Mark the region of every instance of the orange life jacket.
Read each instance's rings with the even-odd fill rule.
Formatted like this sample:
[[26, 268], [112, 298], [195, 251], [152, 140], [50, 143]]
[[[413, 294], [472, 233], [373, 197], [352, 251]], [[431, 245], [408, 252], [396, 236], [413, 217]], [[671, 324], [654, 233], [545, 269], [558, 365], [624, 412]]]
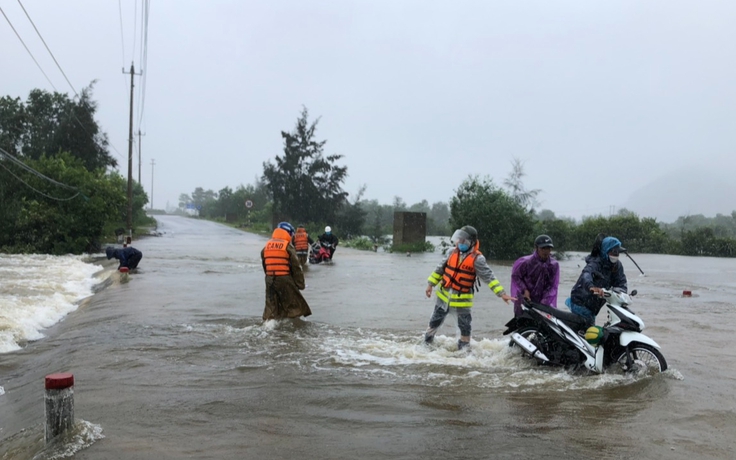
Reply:
[[294, 237], [294, 246], [297, 251], [308, 251], [309, 246], [308, 239], [308, 235], [305, 229], [301, 228], [297, 229]]
[[274, 230], [272, 238], [266, 243], [263, 254], [266, 275], [273, 276], [285, 276], [291, 274], [290, 257], [287, 248], [290, 242], [290, 237], [289, 233], [282, 229], [278, 228]]
[[442, 286], [446, 289], [452, 289], [458, 292], [465, 293], [472, 292], [476, 277], [475, 267], [474, 266], [476, 257], [482, 253], [474, 249], [460, 262], [460, 253], [457, 249], [451, 254], [446, 263], [442, 280]]

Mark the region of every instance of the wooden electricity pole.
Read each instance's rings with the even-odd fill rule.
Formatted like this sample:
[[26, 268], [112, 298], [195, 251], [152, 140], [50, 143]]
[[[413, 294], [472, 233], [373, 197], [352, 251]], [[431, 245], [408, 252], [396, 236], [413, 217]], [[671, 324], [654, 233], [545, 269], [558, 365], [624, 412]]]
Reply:
[[[127, 200], [127, 222], [128, 236], [132, 238], [132, 169], [133, 147], [133, 113], [134, 91], [134, 77], [136, 74], [134, 70], [134, 66], [131, 62], [130, 73], [131, 77], [130, 98], [129, 132], [128, 166]], [[123, 67], [123, 73], [127, 73]], [[140, 73], [136, 75], [142, 75]]]

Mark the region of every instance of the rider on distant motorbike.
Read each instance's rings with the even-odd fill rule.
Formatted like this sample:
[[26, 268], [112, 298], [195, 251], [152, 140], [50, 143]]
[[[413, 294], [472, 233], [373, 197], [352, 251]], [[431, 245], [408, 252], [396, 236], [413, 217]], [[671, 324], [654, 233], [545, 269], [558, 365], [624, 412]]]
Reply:
[[333, 234], [332, 234], [330, 226], [326, 226], [325, 229], [325, 233], [324, 233], [318, 237], [318, 241], [329, 250], [330, 254], [330, 261], [333, 256], [337, 246], [338, 246], [339, 242], [338, 238]]
[[590, 255], [586, 257], [586, 265], [571, 292], [571, 297], [566, 300], [566, 304], [572, 312], [584, 318], [588, 326], [594, 326], [595, 318], [604, 304], [602, 288], [610, 289], [615, 287], [627, 292], [627, 280], [622, 264], [619, 260], [619, 254], [627, 251], [616, 237], [605, 237], [600, 242], [600, 235]]

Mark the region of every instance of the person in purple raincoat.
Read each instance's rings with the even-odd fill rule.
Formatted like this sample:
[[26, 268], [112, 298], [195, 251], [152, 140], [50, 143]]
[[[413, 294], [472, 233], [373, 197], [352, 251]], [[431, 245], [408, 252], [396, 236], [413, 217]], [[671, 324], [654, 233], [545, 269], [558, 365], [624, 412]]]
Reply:
[[519, 317], [522, 313], [522, 303], [524, 299], [556, 308], [559, 282], [559, 263], [551, 257], [551, 250], [554, 246], [551, 238], [547, 235], [540, 235], [535, 240], [535, 251], [530, 255], [519, 258], [512, 267], [511, 282], [511, 295], [518, 299], [514, 302], [514, 315]]

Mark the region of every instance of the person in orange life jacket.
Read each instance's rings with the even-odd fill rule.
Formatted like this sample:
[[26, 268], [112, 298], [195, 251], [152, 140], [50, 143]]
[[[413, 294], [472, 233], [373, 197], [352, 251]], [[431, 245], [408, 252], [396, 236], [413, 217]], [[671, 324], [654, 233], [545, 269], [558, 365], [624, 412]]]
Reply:
[[338, 238], [331, 232], [331, 227], [326, 225], [325, 229], [325, 233], [324, 233], [318, 237], [319, 242], [323, 245], [327, 247], [330, 253], [330, 261], [333, 256], [337, 246], [338, 246], [339, 242]]
[[292, 240], [292, 242], [296, 250], [296, 253], [300, 262], [302, 266], [306, 266], [307, 262], [309, 249], [314, 242], [312, 238], [308, 234], [303, 225], [299, 225], [297, 228]]
[[287, 222], [281, 222], [273, 232], [272, 237], [261, 252], [262, 263], [265, 275], [266, 293], [263, 320], [305, 317], [311, 315], [311, 310], [300, 291], [306, 288], [303, 272], [294, 247], [291, 242], [296, 230]]
[[461, 337], [458, 342], [458, 348], [463, 349], [469, 345], [471, 333], [471, 310], [475, 288], [476, 277], [481, 279], [495, 294], [507, 303], [515, 298], [507, 295], [500, 283], [495, 277], [484, 256], [478, 249], [479, 245], [476, 228], [469, 226], [464, 226], [453, 234], [451, 240], [456, 246], [435, 269], [429, 277], [425, 293], [427, 297], [431, 297], [434, 287], [438, 285], [435, 307], [428, 326], [424, 339], [427, 344], [432, 342], [437, 330], [444, 321], [450, 309], [454, 310], [457, 314], [458, 327], [461, 333]]

